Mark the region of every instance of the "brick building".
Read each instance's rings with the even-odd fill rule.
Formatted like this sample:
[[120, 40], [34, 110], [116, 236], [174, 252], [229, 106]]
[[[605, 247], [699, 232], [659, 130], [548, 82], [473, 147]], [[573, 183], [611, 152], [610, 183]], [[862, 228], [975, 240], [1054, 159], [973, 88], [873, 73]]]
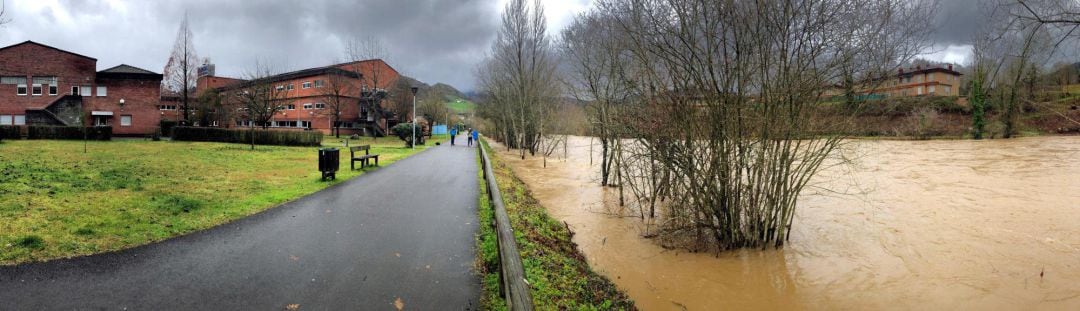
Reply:
[[[257, 81], [251, 81], [208, 75], [198, 77], [195, 94], [200, 95], [210, 91], [216, 91], [221, 95], [228, 111], [217, 111], [212, 119], [221, 127], [244, 127], [256, 125], [235, 103], [229, 104], [229, 100], [238, 92], [268, 84], [275, 92], [275, 97], [282, 109], [270, 119], [268, 127], [279, 130], [316, 130], [330, 135], [334, 128], [334, 111], [339, 113], [338, 127], [341, 134], [384, 135], [398, 118], [384, 107], [388, 88], [398, 81], [400, 74], [382, 60], [375, 59], [300, 70], [262, 78]], [[162, 109], [177, 109], [175, 105], [167, 104], [163, 98]], [[335, 103], [341, 105], [340, 109], [333, 109]]]
[[0, 48], [0, 125], [103, 125], [112, 126], [114, 135], [144, 135], [156, 132], [161, 115], [159, 111], [161, 74], [125, 65], [121, 65], [96, 72], [97, 59], [30, 41], [21, 43]]

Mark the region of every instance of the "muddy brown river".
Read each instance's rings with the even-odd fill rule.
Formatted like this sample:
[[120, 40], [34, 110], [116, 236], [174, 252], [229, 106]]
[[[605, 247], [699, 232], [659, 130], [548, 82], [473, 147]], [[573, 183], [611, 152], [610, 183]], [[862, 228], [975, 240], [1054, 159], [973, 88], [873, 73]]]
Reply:
[[856, 156], [855, 164], [832, 167], [816, 178], [818, 185], [839, 192], [807, 191], [801, 199], [789, 243], [781, 250], [744, 250], [716, 255], [664, 249], [642, 236], [644, 226], [638, 219], [612, 216], [617, 211], [617, 190], [598, 187], [599, 158], [590, 164], [590, 138], [571, 137], [566, 159], [549, 159], [545, 169], [541, 158], [520, 159], [505, 152], [499, 153], [554, 217], [567, 222], [576, 233], [574, 238], [594, 269], [610, 278], [645, 310], [812, 309], [1017, 309], [1080, 310], [1080, 136], [976, 141], [851, 141], [848, 154]]

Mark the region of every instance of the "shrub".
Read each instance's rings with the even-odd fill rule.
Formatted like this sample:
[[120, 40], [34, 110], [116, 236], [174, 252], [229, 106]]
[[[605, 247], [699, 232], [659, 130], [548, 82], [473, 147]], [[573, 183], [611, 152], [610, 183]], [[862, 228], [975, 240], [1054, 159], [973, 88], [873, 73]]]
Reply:
[[320, 146], [323, 135], [319, 132], [280, 131], [240, 129], [230, 129], [195, 127], [189, 127], [177, 126], [172, 129], [172, 139], [178, 141], [200, 141], [213, 142], [242, 143], [246, 144], [251, 143], [252, 139], [251, 135], [254, 133], [255, 144], [264, 145], [299, 146]]
[[[84, 127], [72, 126], [43, 126], [33, 125], [28, 127], [27, 133], [28, 139], [61, 139], [80, 140], [84, 139]], [[95, 126], [91, 127], [85, 127], [85, 138], [91, 140], [100, 140], [104, 141], [111, 140], [112, 134], [112, 127], [106, 126]]]
[[0, 139], [21, 139], [21, 126], [0, 126]]
[[[412, 123], [401, 123], [391, 128], [391, 132], [398, 136], [402, 140], [406, 142], [406, 147], [410, 147], [413, 145], [411, 144], [413, 135], [413, 127]], [[425, 145], [425, 139], [421, 128], [416, 128], [415, 134], [419, 145]]]
[[163, 135], [168, 137], [172, 135], [172, 129], [177, 126], [177, 122], [169, 120], [160, 120], [159, 125], [160, 131]]

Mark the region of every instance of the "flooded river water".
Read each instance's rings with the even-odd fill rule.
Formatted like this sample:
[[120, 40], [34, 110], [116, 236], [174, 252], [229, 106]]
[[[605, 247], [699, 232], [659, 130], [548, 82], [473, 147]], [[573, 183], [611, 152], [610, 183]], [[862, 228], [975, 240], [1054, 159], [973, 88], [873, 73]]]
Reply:
[[715, 255], [664, 249], [642, 236], [643, 227], [638, 219], [611, 216], [617, 211], [617, 190], [598, 187], [599, 158], [590, 166], [590, 138], [571, 137], [566, 159], [549, 159], [545, 169], [541, 158], [521, 160], [505, 152], [499, 153], [554, 217], [567, 222], [576, 234], [574, 238], [594, 269], [609, 277], [645, 310], [821, 309], [1080, 309], [1080, 136], [977, 141], [849, 141], [850, 153], [859, 157], [854, 164], [831, 168], [819, 176], [818, 183], [843, 194], [815, 191], [802, 196], [788, 246], [780, 250], [746, 250]]

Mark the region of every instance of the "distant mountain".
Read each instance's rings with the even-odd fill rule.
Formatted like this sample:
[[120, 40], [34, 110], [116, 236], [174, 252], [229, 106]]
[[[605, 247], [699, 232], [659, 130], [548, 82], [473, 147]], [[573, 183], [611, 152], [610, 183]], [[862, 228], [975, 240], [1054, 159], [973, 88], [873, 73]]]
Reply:
[[442, 96], [450, 100], [457, 99], [464, 99], [465, 95], [461, 92], [452, 86], [447, 84], [441, 83], [437, 83], [431, 87], [433, 92]]

